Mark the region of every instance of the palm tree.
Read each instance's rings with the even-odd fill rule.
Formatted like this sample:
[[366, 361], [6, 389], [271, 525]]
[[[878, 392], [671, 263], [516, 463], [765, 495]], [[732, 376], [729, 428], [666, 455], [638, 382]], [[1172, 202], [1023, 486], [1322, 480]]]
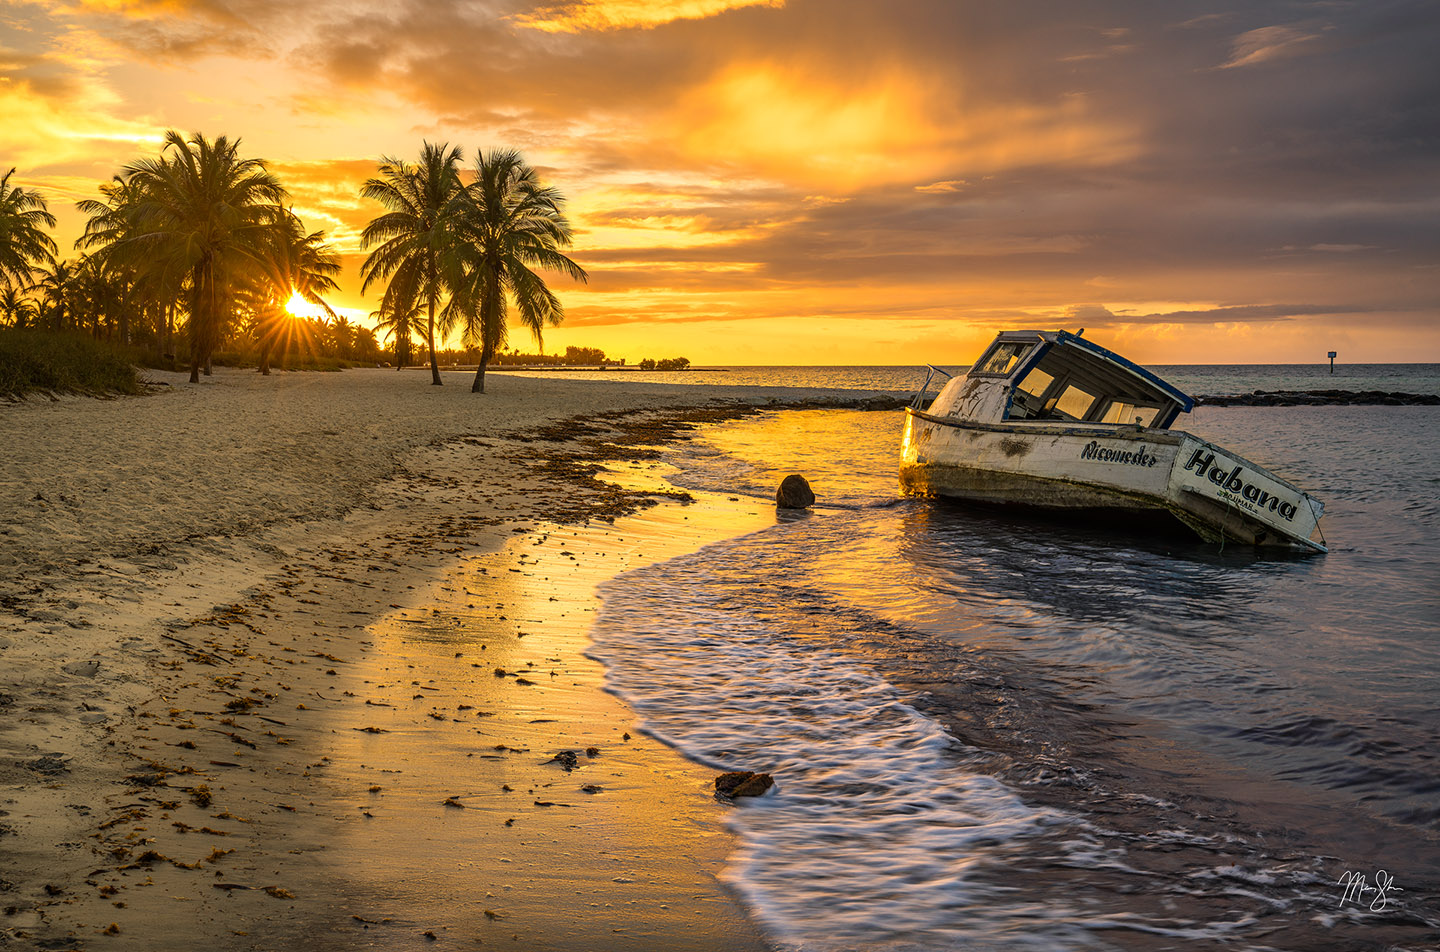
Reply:
[[370, 315], [378, 331], [384, 331], [386, 337], [393, 337], [395, 341], [397, 371], [402, 369], [411, 361], [413, 338], [420, 325], [420, 296], [407, 286], [403, 277], [391, 281], [382, 300], [380, 308]]
[[468, 345], [482, 348], [472, 392], [484, 393], [484, 374], [490, 359], [506, 343], [509, 302], [540, 345], [544, 326], [558, 324], [563, 318], [563, 306], [534, 269], [561, 272], [582, 283], [588, 279], [585, 270], [558, 250], [570, 246], [573, 232], [562, 211], [564, 197], [555, 189], [540, 185], [535, 172], [516, 150], [497, 150], [477, 156], [475, 181], [468, 186], [463, 197], [464, 210], [463, 281], [445, 314], [444, 332], [463, 321], [463, 341]]
[[53, 330], [58, 331], [64, 330], [67, 318], [73, 314], [78, 289], [77, 268], [72, 262], [63, 260], [54, 260], [49, 268], [42, 272], [40, 279], [33, 287], [40, 291], [42, 307], [48, 306], [49, 314], [53, 315]]
[[352, 343], [353, 359], [375, 363], [378, 359], [380, 349], [374, 330], [361, 324], [356, 324], [353, 329]]
[[353, 356], [356, 327], [346, 318], [342, 316], [337, 316], [331, 319], [330, 332], [336, 356], [341, 359], [349, 359]]
[[0, 322], [16, 329], [24, 329], [30, 326], [37, 316], [35, 304], [26, 297], [21, 289], [9, 284], [0, 289]]
[[45, 199], [33, 189], [28, 190], [10, 185], [10, 178], [16, 171], [13, 167], [0, 180], [0, 284], [28, 286], [31, 274], [37, 267], [52, 262], [58, 246], [43, 229], [56, 227], [56, 218], [48, 211]]
[[323, 230], [306, 234], [300, 219], [288, 211], [286, 217], [276, 225], [268, 237], [259, 280], [255, 286], [256, 308], [260, 315], [259, 332], [261, 349], [259, 373], [270, 374], [269, 356], [278, 342], [287, 354], [293, 333], [305, 329], [287, 313], [289, 301], [295, 296], [318, 307], [334, 319], [335, 313], [321, 296], [339, 290], [334, 278], [342, 271], [339, 256], [327, 242]]
[[112, 181], [98, 187], [105, 201], [81, 200], [76, 207], [89, 216], [84, 233], [74, 247], [90, 251], [89, 260], [128, 281], [130, 293], [118, 316], [121, 339], [128, 343], [132, 339], [131, 312], [135, 312], [149, 324], [164, 355], [173, 360], [173, 315], [188, 274], [153, 258], [140, 240], [126, 240], [139, 237], [139, 207], [144, 195], [140, 180], [115, 176]]
[[[380, 202], [388, 211], [368, 223], [362, 234], [362, 247], [373, 250], [361, 267], [362, 293], [374, 282], [383, 279], [389, 282], [381, 314], [391, 316], [412, 313], [422, 301], [426, 310], [426, 341], [429, 346], [433, 385], [441, 385], [435, 346], [436, 309], [453, 288], [458, 248], [457, 218], [463, 190], [457, 167], [462, 158], [461, 149], [424, 142], [419, 163], [413, 166], [391, 157], [381, 157], [380, 177], [371, 178], [362, 186], [361, 196]], [[391, 300], [396, 281], [411, 301]]]
[[81, 200], [76, 207], [89, 216], [84, 233], [75, 243], [76, 248], [90, 251], [85, 260], [95, 282], [102, 279], [107, 316], [112, 317], [111, 328], [117, 327], [123, 344], [132, 340], [130, 317], [137, 301], [142, 314], [146, 309], [145, 291], [159, 286], [159, 282], [149, 278], [144, 260], [132, 253], [128, 255], [120, 240], [130, 235], [130, 224], [139, 195], [138, 187], [117, 176], [110, 183], [99, 186], [105, 201]]
[[132, 212], [131, 233], [123, 241], [131, 243], [162, 273], [182, 273], [188, 275], [192, 383], [198, 383], [201, 365], [206, 367], [221, 338], [225, 318], [233, 311], [235, 290], [263, 260], [268, 232], [289, 213], [280, 205], [287, 193], [261, 160], [239, 158], [239, 143], [221, 135], [211, 142], [196, 132], [188, 140], [170, 129], [160, 158], [140, 160], [124, 168], [124, 177], [141, 191]]

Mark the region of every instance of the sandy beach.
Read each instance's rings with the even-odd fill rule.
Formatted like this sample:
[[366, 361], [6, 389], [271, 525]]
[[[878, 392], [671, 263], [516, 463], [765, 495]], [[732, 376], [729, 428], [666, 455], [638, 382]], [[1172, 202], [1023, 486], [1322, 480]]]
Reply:
[[[684, 432], [685, 421], [736, 412], [733, 408], [836, 396], [822, 391], [592, 382], [493, 375], [485, 396], [470, 394], [463, 374], [434, 389], [420, 375], [379, 370], [269, 376], [223, 370], [196, 387], [158, 373], [154, 395], [116, 400], [40, 399], [0, 409], [0, 774], [0, 947], [72, 949], [470, 948], [497, 943], [528, 949], [765, 949], [766, 944], [716, 877], [729, 845], [708, 772], [639, 732], [628, 709], [602, 689], [603, 671], [583, 655], [597, 585], [618, 572], [773, 522], [775, 512], [746, 498], [690, 507], [663, 492], [645, 447]], [[594, 479], [601, 464], [623, 471], [625, 488]]]

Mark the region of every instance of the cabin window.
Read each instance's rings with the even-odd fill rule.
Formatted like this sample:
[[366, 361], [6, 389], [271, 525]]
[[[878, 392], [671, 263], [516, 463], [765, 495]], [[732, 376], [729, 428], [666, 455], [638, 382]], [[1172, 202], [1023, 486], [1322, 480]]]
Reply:
[[1054, 405], [1054, 409], [1058, 414], [1073, 420], [1084, 420], [1097, 399], [1094, 395], [1076, 386], [1072, 385], [1066, 388]]
[[1148, 426], [1152, 424], [1159, 412], [1159, 408], [1133, 404], [1119, 401], [1115, 401], [1110, 404], [1100, 422], [1120, 424], [1137, 424], [1143, 426]]
[[1022, 360], [1033, 345], [1029, 343], [1017, 342], [1003, 342], [995, 345], [989, 353], [980, 363], [975, 372], [990, 375], [1004, 376], [1009, 374]]
[[1017, 385], [1017, 389], [1038, 399], [1043, 396], [1055, 378], [1050, 374], [1038, 368], [1033, 368]]

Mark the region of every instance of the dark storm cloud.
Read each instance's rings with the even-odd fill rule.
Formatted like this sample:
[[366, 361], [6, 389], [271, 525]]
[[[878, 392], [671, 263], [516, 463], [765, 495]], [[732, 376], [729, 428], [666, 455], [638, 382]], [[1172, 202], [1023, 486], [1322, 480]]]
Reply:
[[[1279, 320], [1291, 320], [1308, 316], [1333, 316], [1363, 313], [1374, 309], [1355, 305], [1302, 305], [1250, 305], [1228, 306], [1204, 310], [1175, 311], [1135, 316], [1127, 319], [1163, 323], [1268, 322]], [[1112, 322], [1119, 319], [1112, 315]]]

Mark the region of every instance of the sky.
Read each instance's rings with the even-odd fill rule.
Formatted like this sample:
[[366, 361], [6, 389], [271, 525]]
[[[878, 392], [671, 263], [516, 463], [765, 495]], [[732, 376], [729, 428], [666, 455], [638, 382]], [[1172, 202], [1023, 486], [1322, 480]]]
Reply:
[[[686, 356], [696, 364], [965, 364], [1001, 329], [1067, 327], [1144, 363], [1321, 363], [1335, 349], [1343, 362], [1440, 362], [1440, 12], [1430, 0], [1229, 0], [557, 0], [0, 0], [0, 166], [18, 168], [11, 183], [40, 189], [61, 221], [57, 238], [67, 250], [84, 225], [74, 206], [133, 159], [156, 153], [165, 129], [241, 138], [243, 155], [267, 159], [309, 229], [324, 229], [347, 263], [336, 309], [363, 320], [379, 303], [360, 294], [361, 230], [381, 209], [357, 194], [384, 155], [414, 161], [425, 141], [476, 149], [514, 148], [565, 196], [587, 285], [554, 276], [567, 319], [545, 333], [546, 350], [589, 345], [623, 358]], [[534, 350], [519, 329], [510, 342]]]

